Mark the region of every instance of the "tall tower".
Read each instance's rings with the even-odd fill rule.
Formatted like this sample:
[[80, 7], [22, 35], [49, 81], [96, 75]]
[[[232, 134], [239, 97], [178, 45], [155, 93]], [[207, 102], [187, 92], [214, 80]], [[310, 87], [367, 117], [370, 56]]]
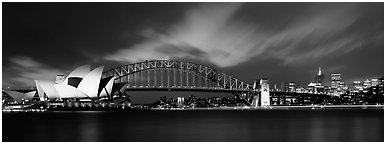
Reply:
[[254, 107], [258, 107], [259, 105], [259, 97], [258, 93], [259, 89], [258, 86], [258, 82], [259, 81], [255, 80], [253, 86], [253, 91], [254, 89], [252, 100], [252, 106]]
[[324, 79], [324, 76], [321, 71], [321, 67], [319, 67], [319, 69], [318, 73], [315, 78], [317, 84], [318, 82], [321, 86]]
[[319, 70], [317, 75], [321, 75], [321, 67], [319, 67]]
[[266, 78], [262, 78], [260, 81], [260, 85], [261, 97], [260, 95], [261, 106], [269, 106], [270, 104], [270, 99], [269, 84], [267, 79]]

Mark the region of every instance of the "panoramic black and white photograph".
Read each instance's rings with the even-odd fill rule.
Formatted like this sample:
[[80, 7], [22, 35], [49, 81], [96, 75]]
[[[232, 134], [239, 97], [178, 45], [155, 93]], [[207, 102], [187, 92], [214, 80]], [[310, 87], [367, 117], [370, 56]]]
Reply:
[[384, 142], [384, 2], [2, 2], [2, 142]]

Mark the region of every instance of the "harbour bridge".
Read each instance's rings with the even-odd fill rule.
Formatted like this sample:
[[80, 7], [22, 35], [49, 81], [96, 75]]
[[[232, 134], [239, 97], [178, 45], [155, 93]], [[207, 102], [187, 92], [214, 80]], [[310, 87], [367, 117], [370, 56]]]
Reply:
[[230, 75], [221, 72], [213, 68], [203, 65], [189, 62], [168, 60], [149, 60], [151, 61], [146, 61], [129, 64], [108, 70], [102, 73], [102, 78], [115, 76], [115, 83], [127, 83], [126, 91], [177, 91], [191, 91], [214, 92], [222, 92], [231, 93], [240, 98], [245, 100], [246, 104], [250, 105], [250, 99], [254, 92], [253, 86]]
[[[129, 64], [110, 69], [102, 73], [102, 79], [111, 77], [115, 77], [114, 82], [121, 85], [121, 86], [126, 85], [125, 92], [138, 91], [189, 91], [208, 92], [227, 93], [231, 93], [242, 101], [248, 106], [250, 106], [254, 103], [258, 103], [260, 95], [260, 89], [256, 87], [257, 83], [252, 85], [242, 81], [228, 74], [223, 73], [215, 69], [205, 65], [182, 61], [164, 60], [149, 60], [151, 61], [146, 61]], [[316, 94], [305, 94], [293, 92], [276, 92], [272, 91], [270, 95], [272, 100], [283, 101], [282, 103], [290, 103], [298, 99], [326, 99], [331, 96]], [[32, 89], [13, 89], [16, 91], [23, 92], [36, 91], [36, 87]]]

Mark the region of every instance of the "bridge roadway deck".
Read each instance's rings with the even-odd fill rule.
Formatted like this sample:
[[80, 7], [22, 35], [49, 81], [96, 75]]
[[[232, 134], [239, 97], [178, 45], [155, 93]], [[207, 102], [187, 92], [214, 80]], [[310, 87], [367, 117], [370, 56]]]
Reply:
[[250, 92], [253, 90], [239, 89], [230, 89], [216, 88], [198, 87], [178, 87], [180, 86], [174, 87], [150, 87], [144, 86], [142, 87], [128, 87], [124, 90], [127, 91], [191, 91], [208, 92], [222, 92], [226, 93], [233, 92]]

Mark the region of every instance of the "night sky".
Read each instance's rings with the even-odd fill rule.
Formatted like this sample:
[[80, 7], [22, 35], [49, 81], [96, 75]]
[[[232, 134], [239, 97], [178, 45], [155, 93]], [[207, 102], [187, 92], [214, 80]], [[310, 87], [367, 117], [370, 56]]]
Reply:
[[77, 67], [84, 64], [91, 64], [93, 68], [101, 65], [105, 65], [105, 70], [134, 62], [155, 59], [183, 60], [207, 65], [251, 84], [255, 80], [263, 77], [268, 78], [271, 84], [278, 84], [292, 81], [305, 86], [312, 81], [320, 66], [326, 77], [325, 84], [331, 86], [330, 73], [342, 73], [342, 80], [351, 86], [354, 79], [364, 81], [367, 78], [379, 78], [383, 76], [384, 56], [384, 12], [383, 3], [220, 3], [9, 3], [5, 2], [3, 8], [2, 86], [35, 86], [34, 79], [54, 81], [56, 74], [67, 74]]

